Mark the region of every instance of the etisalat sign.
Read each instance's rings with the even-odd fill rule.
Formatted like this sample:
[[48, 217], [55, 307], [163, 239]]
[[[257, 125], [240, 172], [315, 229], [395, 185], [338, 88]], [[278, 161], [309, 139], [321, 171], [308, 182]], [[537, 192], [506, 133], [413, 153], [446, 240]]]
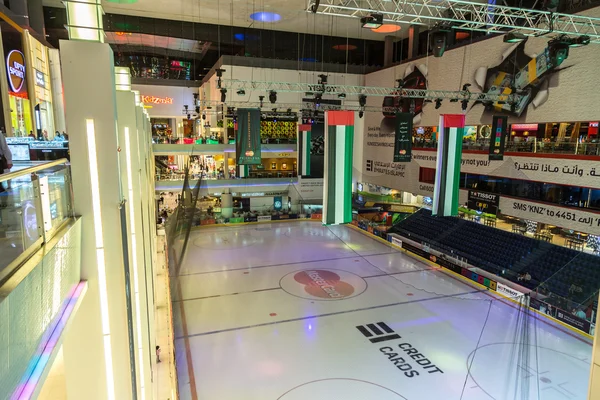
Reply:
[[403, 375], [409, 378], [417, 377], [423, 373], [434, 374], [443, 374], [444, 372], [411, 344], [407, 342], [384, 322], [378, 322], [356, 326], [357, 330], [372, 343], [379, 345], [380, 343], [387, 342], [378, 349]]

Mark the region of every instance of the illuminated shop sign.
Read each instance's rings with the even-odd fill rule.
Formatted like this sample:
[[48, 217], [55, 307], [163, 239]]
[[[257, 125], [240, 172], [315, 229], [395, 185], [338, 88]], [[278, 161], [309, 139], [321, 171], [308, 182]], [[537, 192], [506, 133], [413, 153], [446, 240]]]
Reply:
[[24, 84], [25, 80], [25, 67], [24, 54], [17, 50], [13, 50], [8, 54], [7, 61], [7, 70], [9, 79], [9, 83], [11, 88], [13, 92], [18, 93], [22, 88]]
[[526, 131], [533, 130], [537, 130], [538, 128], [538, 124], [513, 124], [512, 126], [512, 130], [522, 130]]
[[148, 104], [173, 104], [173, 98], [167, 97], [160, 97], [143, 95], [141, 97], [142, 102]]
[[46, 88], [45, 83], [45, 77], [43, 73], [37, 70], [35, 70], [35, 81], [36, 85], [42, 87], [42, 88]]

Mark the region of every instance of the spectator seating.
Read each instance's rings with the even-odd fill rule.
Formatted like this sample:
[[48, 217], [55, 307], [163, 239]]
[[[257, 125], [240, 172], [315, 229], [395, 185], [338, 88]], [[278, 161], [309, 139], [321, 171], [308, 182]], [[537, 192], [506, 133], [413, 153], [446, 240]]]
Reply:
[[531, 282], [518, 282], [532, 290], [543, 284], [546, 289], [555, 294], [581, 303], [597, 292], [600, 287], [600, 258], [594, 255], [584, 253], [476, 223], [452, 217], [432, 217], [430, 211], [423, 209], [397, 224], [389, 231], [428, 245], [447, 254], [452, 254], [466, 259], [469, 264], [482, 268], [490, 272], [515, 280], [518, 275], [527, 272], [532, 276]]

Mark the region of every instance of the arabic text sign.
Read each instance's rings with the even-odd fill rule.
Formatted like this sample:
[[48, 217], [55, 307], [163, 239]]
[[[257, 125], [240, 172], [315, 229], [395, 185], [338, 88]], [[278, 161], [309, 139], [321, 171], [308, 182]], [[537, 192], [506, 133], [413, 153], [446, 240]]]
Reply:
[[583, 209], [568, 208], [551, 205], [532, 202], [512, 198], [500, 197], [500, 209], [503, 214], [539, 222], [586, 233], [600, 235], [600, 215]]

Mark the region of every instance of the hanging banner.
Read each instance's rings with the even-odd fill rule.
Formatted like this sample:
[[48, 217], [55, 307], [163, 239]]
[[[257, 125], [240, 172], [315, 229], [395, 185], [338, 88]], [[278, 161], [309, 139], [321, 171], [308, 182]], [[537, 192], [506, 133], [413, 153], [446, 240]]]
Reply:
[[302, 177], [310, 176], [311, 148], [312, 128], [312, 124], [303, 124], [298, 126], [298, 137], [297, 141], [298, 161], [298, 174]]
[[457, 115], [440, 115], [440, 120], [434, 191], [432, 210], [432, 215], [445, 216], [458, 216], [460, 171], [462, 155], [462, 143], [465, 120], [465, 114], [459, 114]]
[[490, 138], [489, 157], [489, 161], [498, 161], [503, 160], [505, 149], [505, 145], [506, 137], [508, 133], [508, 116], [493, 116], [492, 133]]
[[412, 147], [413, 113], [403, 113], [397, 112], [396, 116], [395, 137], [393, 162], [411, 162], [412, 158]]
[[238, 127], [236, 139], [236, 159], [238, 165], [254, 165], [261, 164], [261, 148], [260, 129], [261, 125], [259, 109], [238, 109], [237, 119], [238, 123]]
[[237, 168], [238, 177], [241, 178], [245, 178], [249, 177], [249, 167], [245, 165], [238, 165]]
[[348, 223], [352, 221], [352, 172], [354, 129], [354, 111], [326, 111], [325, 116], [325, 157], [324, 180], [323, 223], [327, 225]]
[[274, 196], [274, 202], [273, 204], [274, 210], [279, 211], [281, 211], [283, 207], [283, 200], [282, 196]]

